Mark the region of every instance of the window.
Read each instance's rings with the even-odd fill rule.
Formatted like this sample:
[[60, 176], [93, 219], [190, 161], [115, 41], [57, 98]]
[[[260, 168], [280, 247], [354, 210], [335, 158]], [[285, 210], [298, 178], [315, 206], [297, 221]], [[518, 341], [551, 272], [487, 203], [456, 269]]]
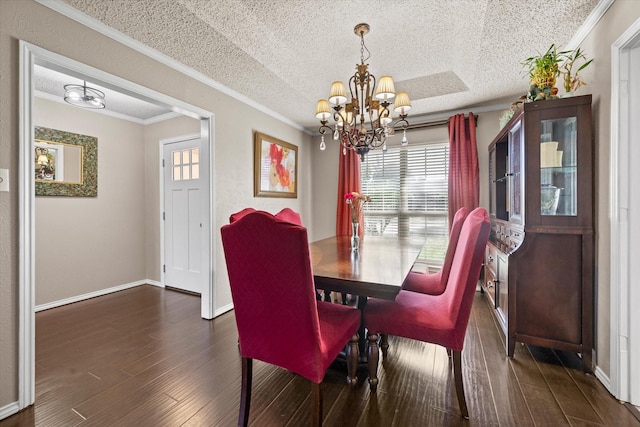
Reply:
[[172, 171], [173, 169], [172, 177], [174, 181], [189, 180], [195, 180], [199, 179], [199, 148], [192, 148], [172, 152]]
[[371, 197], [372, 201], [363, 206], [365, 235], [373, 235], [411, 237], [424, 237], [426, 246], [419, 258], [429, 266], [441, 266], [448, 243], [448, 160], [449, 148], [448, 143], [429, 144], [429, 145], [389, 148], [386, 152], [375, 150], [368, 153], [361, 167], [362, 193]]

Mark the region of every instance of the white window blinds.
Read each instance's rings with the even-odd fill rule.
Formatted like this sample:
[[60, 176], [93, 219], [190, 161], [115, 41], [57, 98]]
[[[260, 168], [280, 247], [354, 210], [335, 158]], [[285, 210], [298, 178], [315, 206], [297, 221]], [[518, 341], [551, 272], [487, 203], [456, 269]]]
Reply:
[[424, 237], [426, 245], [421, 258], [429, 264], [437, 265], [441, 264], [448, 242], [448, 143], [429, 144], [429, 145], [389, 148], [386, 153], [381, 150], [369, 151], [361, 167], [362, 193], [371, 197], [372, 201], [364, 205], [364, 226], [366, 235], [393, 235], [403, 237]]

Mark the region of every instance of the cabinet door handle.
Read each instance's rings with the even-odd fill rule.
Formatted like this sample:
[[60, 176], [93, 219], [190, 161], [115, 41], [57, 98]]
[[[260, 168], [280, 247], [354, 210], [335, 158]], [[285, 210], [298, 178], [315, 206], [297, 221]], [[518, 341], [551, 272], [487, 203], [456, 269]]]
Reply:
[[487, 281], [486, 286], [489, 289], [493, 288], [494, 286], [492, 282], [491, 281]]

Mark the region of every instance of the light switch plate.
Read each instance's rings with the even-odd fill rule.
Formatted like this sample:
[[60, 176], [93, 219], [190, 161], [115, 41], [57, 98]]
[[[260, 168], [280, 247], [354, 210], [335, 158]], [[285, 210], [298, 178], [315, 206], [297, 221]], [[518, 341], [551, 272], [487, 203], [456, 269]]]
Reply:
[[9, 190], [9, 170], [7, 169], [0, 169], [0, 192], [8, 192]]

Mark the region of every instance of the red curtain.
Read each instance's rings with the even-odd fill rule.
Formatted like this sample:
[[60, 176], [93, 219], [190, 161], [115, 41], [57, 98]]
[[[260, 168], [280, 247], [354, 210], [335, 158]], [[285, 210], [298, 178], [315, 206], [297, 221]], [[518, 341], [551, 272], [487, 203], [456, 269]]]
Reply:
[[[350, 207], [345, 200], [345, 194], [352, 192], [361, 192], [360, 162], [360, 158], [356, 152], [352, 150], [347, 150], [346, 155], [343, 155], [342, 147], [340, 147], [339, 154], [339, 176], [337, 196], [337, 209], [336, 232], [336, 236], [347, 235], [351, 235], [351, 218]], [[363, 234], [362, 217], [359, 220], [361, 224], [359, 228], [359, 235]]]
[[449, 118], [449, 141], [450, 145], [449, 160], [448, 197], [449, 201], [448, 212], [450, 225], [456, 212], [460, 207], [465, 207], [470, 211], [479, 206], [479, 169], [476, 136], [475, 116], [470, 112], [467, 119], [462, 113]]

